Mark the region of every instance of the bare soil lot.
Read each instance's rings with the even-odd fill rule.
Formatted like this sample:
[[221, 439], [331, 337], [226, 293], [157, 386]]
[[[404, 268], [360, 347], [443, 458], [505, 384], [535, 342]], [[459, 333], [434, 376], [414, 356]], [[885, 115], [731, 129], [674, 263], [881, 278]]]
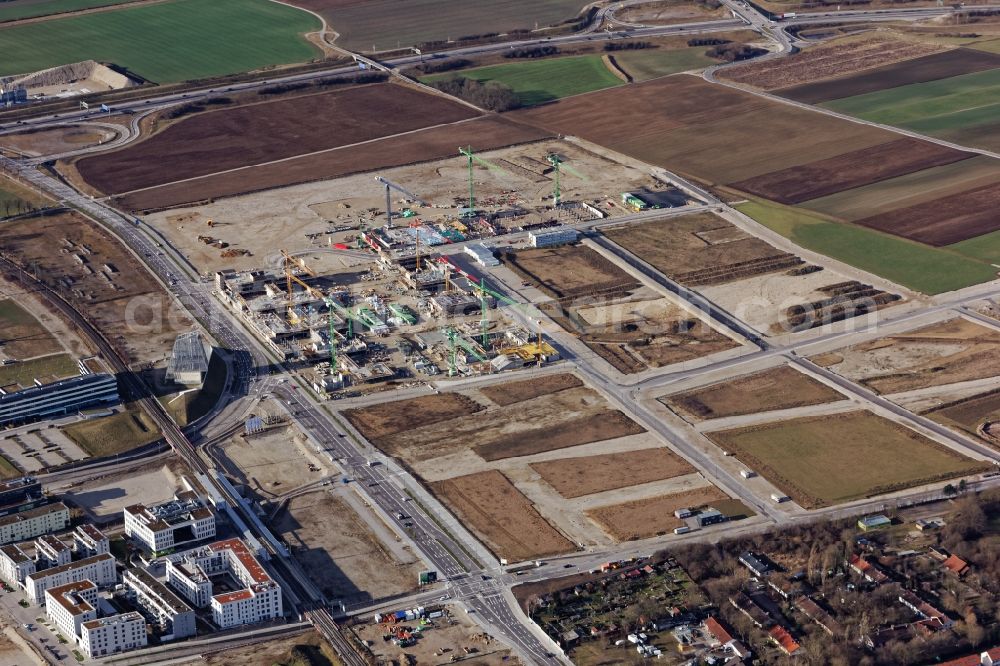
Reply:
[[449, 392], [353, 409], [344, 412], [344, 416], [368, 439], [373, 442], [383, 442], [395, 434], [453, 419], [469, 415], [482, 411], [484, 407], [465, 395]]
[[30, 156], [52, 155], [76, 150], [108, 141], [114, 138], [116, 133], [108, 128], [89, 126], [71, 126], [8, 134], [0, 136], [0, 147], [11, 148]]
[[531, 463], [530, 467], [535, 471], [563, 497], [569, 499], [606, 491], [674, 477], [694, 472], [695, 468], [668, 449], [659, 447], [626, 452], [560, 459]]
[[618, 541], [635, 540], [664, 534], [683, 525], [683, 521], [674, 517], [674, 511], [683, 508], [699, 508], [710, 506], [716, 501], [729, 499], [727, 495], [713, 485], [694, 490], [598, 508], [587, 511], [587, 515]]
[[130, 361], [161, 361], [170, 350], [177, 334], [190, 329], [194, 322], [187, 317], [141, 263], [115, 239], [95, 224], [72, 211], [23, 218], [5, 223], [0, 230], [0, 244], [9, 258], [34, 271], [78, 309], [85, 312]]
[[[110, 153], [81, 159], [75, 164], [81, 175], [90, 185], [105, 193], [119, 193], [247, 166], [362, 142], [436, 125], [475, 117], [478, 112], [440, 96], [428, 94], [407, 86], [388, 84], [376, 84], [211, 111], [182, 120], [144, 141]], [[371, 111], [378, 109], [378, 122], [372, 122]]]
[[526, 380], [502, 383], [481, 388], [480, 392], [499, 406], [507, 406], [571, 388], [583, 387], [583, 382], [573, 374], [557, 374]]
[[853, 381], [858, 381], [881, 394], [890, 394], [1000, 375], [1000, 332], [960, 317], [907, 332], [885, 337], [814, 357], [813, 361]]
[[600, 395], [588, 387], [578, 386], [539, 396], [530, 401], [486, 409], [461, 393], [447, 393], [415, 399], [385, 403], [348, 411], [345, 415], [363, 435], [389, 455], [398, 456], [419, 471], [421, 462], [458, 452], [472, 450], [482, 459], [493, 460], [531, 454], [644, 432], [642, 428], [615, 409], [611, 409]]
[[[278, 664], [285, 666], [299, 665], [320, 666], [339, 666], [340, 662], [335, 653], [322, 636], [314, 629], [298, 635], [213, 653], [189, 662], [182, 662], [186, 664], [203, 664], [209, 666], [229, 666], [233, 664], [244, 666], [274, 666]], [[308, 658], [308, 662], [301, 661], [304, 655]]]
[[389, 630], [385, 625], [372, 623], [351, 626], [351, 630], [362, 640], [368, 641], [380, 664], [407, 664], [407, 657], [414, 658], [416, 664], [447, 664], [453, 655], [464, 655], [467, 647], [471, 656], [458, 661], [483, 666], [520, 666], [520, 662], [504, 644], [482, 631], [462, 609], [446, 606], [443, 618], [434, 619], [429, 625], [423, 625], [419, 634], [415, 634], [417, 642], [404, 648], [382, 639]]
[[296, 184], [336, 178], [347, 175], [441, 159], [457, 155], [457, 145], [471, 145], [479, 152], [540, 140], [549, 137], [551, 133], [495, 116], [487, 116], [440, 127], [433, 127], [406, 134], [375, 140], [365, 143], [292, 158], [280, 162], [254, 166], [136, 192], [115, 198], [121, 205], [133, 211], [158, 209]]
[[156, 504], [169, 500], [180, 486], [180, 477], [191, 472], [177, 463], [171, 463], [166, 465], [154, 463], [145, 467], [131, 470], [126, 474], [111, 475], [73, 487], [63, 496], [67, 501], [82, 508], [100, 522], [121, 521], [123, 509], [129, 505], [140, 503], [149, 505]]
[[[855, 223], [888, 233], [938, 247], [948, 245], [1000, 230], [1000, 219], [995, 213], [1000, 200], [1000, 182], [985, 186], [951, 195], [926, 204], [919, 204], [860, 219]], [[948, 211], [947, 216], [942, 216], [941, 211]]]
[[434, 492], [467, 526], [471, 527], [497, 557], [513, 562], [533, 559], [573, 551], [574, 545], [539, 515], [528, 499], [499, 471], [489, 471], [449, 479], [430, 484]]
[[708, 83], [699, 77], [677, 74], [618, 89], [581, 95], [532, 109], [513, 112], [507, 116], [555, 132], [577, 136], [651, 164], [663, 166], [708, 184], [723, 184], [745, 180], [758, 175], [842, 154], [898, 138], [889, 132], [764, 99], [752, 94]]
[[[237, 467], [227, 466], [227, 471], [240, 482], [246, 484], [263, 498], [269, 498], [287, 493], [297, 487], [317, 480], [329, 471], [321, 458], [313, 454], [304, 435], [298, 428], [288, 425], [273, 428], [246, 438], [241, 434], [234, 436], [222, 446], [224, 455]], [[316, 472], [309, 470], [310, 466], [319, 467], [321, 471]]]
[[362, 519], [347, 502], [326, 492], [319, 491], [292, 498], [274, 521], [274, 528], [289, 545], [294, 555], [314, 582], [331, 598], [342, 599], [349, 603], [378, 599], [411, 591], [418, 587], [419, 563], [403, 564], [397, 561], [366, 525]]
[[659, 400], [685, 418], [697, 421], [827, 403], [845, 399], [841, 393], [786, 365], [768, 370], [731, 379], [694, 390], [663, 397]]
[[795, 204], [925, 169], [949, 164], [974, 157], [974, 154], [911, 138], [904, 138], [791, 168], [781, 170], [732, 184], [731, 187], [785, 204]]
[[842, 39], [812, 47], [786, 58], [747, 63], [725, 68], [720, 73], [720, 78], [768, 90], [790, 87], [853, 74], [890, 64], [939, 53], [945, 49], [939, 46], [901, 38], [891, 33], [878, 33]]
[[952, 425], [972, 435], [982, 437], [993, 444], [993, 438], [983, 437], [982, 428], [987, 424], [993, 424], [1000, 420], [1000, 391], [990, 391], [990, 392], [948, 404], [934, 409], [924, 414], [930, 418], [946, 425]]
[[537, 285], [543, 292], [556, 299], [566, 299], [620, 293], [633, 289], [639, 284], [636, 279], [592, 249], [578, 244], [562, 247], [533, 249], [503, 254], [502, 260], [521, 276]]
[[724, 449], [731, 452], [742, 462], [768, 479], [804, 508], [812, 509], [985, 471], [992, 465], [970, 459], [910, 429], [866, 411], [829, 416], [795, 419], [712, 433], [708, 436]]
[[776, 94], [798, 101], [813, 104], [921, 82], [931, 81], [1000, 67], [1000, 54], [961, 48], [932, 54], [887, 65], [839, 78], [781, 88]]
[[669, 277], [690, 286], [713, 284], [735, 280], [763, 273], [788, 269], [803, 262], [794, 255], [780, 251], [764, 241], [746, 234], [725, 220], [710, 213], [698, 213], [692, 215], [640, 223], [603, 231], [607, 237]]

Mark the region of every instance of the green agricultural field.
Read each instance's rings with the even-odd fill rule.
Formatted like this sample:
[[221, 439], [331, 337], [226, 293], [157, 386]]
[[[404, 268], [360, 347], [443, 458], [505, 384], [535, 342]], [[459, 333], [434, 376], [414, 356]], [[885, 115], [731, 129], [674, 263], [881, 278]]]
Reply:
[[709, 47], [702, 46], [676, 50], [647, 49], [643, 50], [617, 52], [612, 54], [620, 66], [637, 82], [685, 71], [704, 68], [719, 62], [704, 54]]
[[708, 434], [712, 440], [773, 483], [805, 508], [817, 508], [971, 474], [990, 468], [990, 464], [965, 457], [903, 426], [865, 411], [844, 414], [787, 420]]
[[985, 235], [970, 239], [948, 246], [948, 248], [963, 255], [995, 265], [1000, 265], [1000, 231], [996, 231]]
[[4, 56], [0, 61], [0, 75], [26, 73], [54, 66], [90, 59], [118, 64], [154, 82], [165, 83], [204, 78], [253, 70], [268, 66], [307, 61], [319, 55], [319, 51], [304, 39], [303, 34], [321, 29], [319, 20], [308, 13], [267, 0], [172, 0], [167, 2], [0, 28], [0, 44], [4, 44]]
[[996, 278], [997, 269], [982, 261], [964, 256], [946, 248], [935, 248], [858, 226], [824, 220], [799, 209], [761, 201], [752, 201], [736, 206], [740, 211], [767, 227], [805, 248], [828, 256], [915, 290], [934, 295], [989, 281]]
[[586, 4], [588, 0], [405, 0], [367, 0], [363, 2], [338, 0], [293, 0], [293, 4], [313, 10], [323, 15], [338, 34], [337, 44], [352, 50], [367, 52], [409, 47], [431, 41], [454, 40], [478, 34], [507, 32], [513, 30], [543, 28], [576, 17]]
[[525, 106], [531, 106], [578, 94], [599, 90], [623, 84], [623, 81], [610, 72], [599, 55], [580, 56], [548, 59], [519, 61], [501, 65], [489, 66], [425, 77], [422, 81], [431, 82], [448, 78], [456, 75], [480, 81], [497, 81], [511, 87]]
[[879, 123], [902, 127], [934, 136], [941, 136], [995, 124], [1000, 116], [1000, 68], [923, 83], [913, 84], [876, 92], [825, 102], [821, 106]]
[[76, 375], [79, 371], [75, 360], [67, 353], [50, 355], [0, 366], [0, 386], [7, 386], [13, 384], [18, 384], [23, 387], [32, 385], [35, 379], [52, 378], [63, 378]]
[[133, 1], [134, 0], [14, 0], [0, 3], [0, 21], [5, 21], [51, 15], [99, 7], [111, 6]]

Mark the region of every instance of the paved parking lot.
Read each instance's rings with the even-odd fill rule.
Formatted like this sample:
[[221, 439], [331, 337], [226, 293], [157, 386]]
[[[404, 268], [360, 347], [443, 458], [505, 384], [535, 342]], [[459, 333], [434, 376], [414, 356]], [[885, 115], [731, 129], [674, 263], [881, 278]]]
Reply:
[[22, 428], [4, 435], [0, 441], [0, 453], [23, 473], [31, 474], [48, 467], [56, 466], [89, 457], [84, 451], [54, 426], [39, 426]]

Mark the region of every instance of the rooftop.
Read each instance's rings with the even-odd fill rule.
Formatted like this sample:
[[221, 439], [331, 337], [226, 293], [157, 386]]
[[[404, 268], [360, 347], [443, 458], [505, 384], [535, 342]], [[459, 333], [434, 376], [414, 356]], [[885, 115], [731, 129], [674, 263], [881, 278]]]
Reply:
[[179, 335], [175, 340], [168, 366], [168, 372], [174, 373], [183, 372], [207, 372], [208, 361], [203, 340], [198, 332], [194, 331]]
[[76, 532], [95, 541], [100, 541], [108, 538], [95, 526], [89, 523], [87, 523], [77, 527]]
[[219, 552], [224, 550], [228, 550], [232, 552], [246, 570], [251, 578], [255, 583], [271, 585], [273, 581], [263, 568], [255, 557], [249, 551], [243, 541], [237, 538], [214, 542], [208, 546], [213, 552]]
[[128, 622], [140, 621], [144, 622], [142, 616], [137, 612], [132, 611], [90, 621], [83, 623], [84, 627], [91, 630], [106, 626], [110, 626], [116, 624], [120, 624]]
[[10, 544], [0, 547], [0, 552], [2, 552], [10, 559], [14, 562], [19, 564], [31, 560], [30, 559], [17, 544]]
[[82, 559], [78, 561], [40, 571], [30, 575], [29, 577], [36, 581], [42, 578], [44, 578], [64, 572], [73, 570], [98, 563], [106, 560], [114, 561], [114, 557], [110, 554], [102, 554], [91, 557]]
[[50, 588], [46, 592], [46, 597], [50, 597], [70, 613], [74, 616], [93, 611], [94, 607], [79, 595], [80, 592], [93, 589], [96, 590], [97, 586], [91, 580], [84, 580]]
[[140, 568], [131, 568], [126, 573], [133, 576], [144, 585], [163, 603], [170, 607], [170, 609], [178, 613], [190, 611], [192, 609], [164, 584], [145, 570]]
[[39, 544], [47, 547], [56, 552], [63, 552], [71, 549], [65, 543], [53, 534], [46, 534], [37, 538], [36, 540]]

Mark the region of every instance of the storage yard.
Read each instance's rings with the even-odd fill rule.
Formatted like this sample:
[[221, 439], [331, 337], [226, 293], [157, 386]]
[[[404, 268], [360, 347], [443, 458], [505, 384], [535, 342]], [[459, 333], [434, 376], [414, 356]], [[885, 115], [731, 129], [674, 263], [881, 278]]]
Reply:
[[891, 335], [812, 357], [814, 362], [882, 394], [893, 394], [962, 382], [1000, 376], [1000, 331], [959, 317], [909, 331]]
[[659, 400], [684, 419], [695, 422], [706, 420], [829, 403], [846, 399], [843, 394], [787, 365], [783, 365], [775, 368], [710, 385], [700, 388], [663, 397]]
[[618, 541], [626, 541], [662, 535], [685, 524], [683, 520], [675, 517], [674, 512], [680, 509], [690, 509], [695, 510], [708, 507], [715, 503], [730, 499], [726, 495], [714, 486], [707, 486], [699, 489], [608, 506], [588, 511], [588, 516], [597, 522]]
[[762, 475], [803, 508], [812, 509], [988, 471], [992, 464], [970, 459], [945, 446], [899, 424], [866, 411], [858, 411], [845, 414], [795, 419], [709, 433], [710, 439], [750, 468]]

